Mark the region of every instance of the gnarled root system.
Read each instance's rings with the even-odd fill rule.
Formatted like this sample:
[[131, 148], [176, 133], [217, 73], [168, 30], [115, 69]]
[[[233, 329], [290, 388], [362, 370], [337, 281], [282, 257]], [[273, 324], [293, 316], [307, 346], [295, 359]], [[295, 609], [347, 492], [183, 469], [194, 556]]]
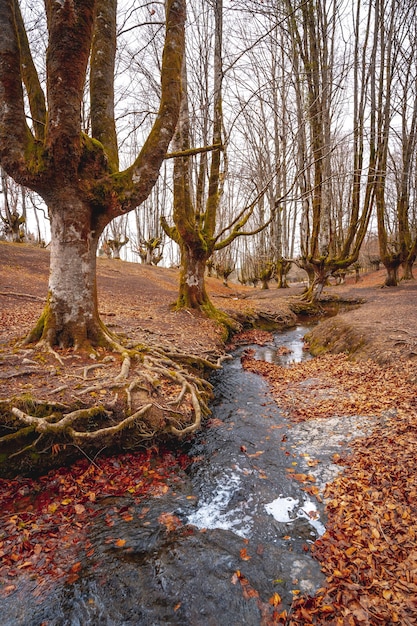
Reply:
[[[15, 372], [20, 370], [25, 379], [33, 380], [33, 384], [25, 384], [26, 389], [32, 387], [33, 392], [16, 395], [0, 402], [0, 475], [6, 476], [18, 471], [28, 472], [43, 470], [75, 458], [82, 453], [91, 458], [104, 449], [132, 449], [162, 437], [181, 438], [199, 429], [203, 418], [209, 414], [208, 403], [213, 387], [203, 376], [207, 369], [218, 369], [224, 357], [204, 358], [189, 354], [142, 346], [132, 349], [110, 353], [106, 351], [99, 352], [92, 364], [87, 355], [82, 364], [80, 355], [69, 351], [57, 353], [39, 347], [9, 356]], [[46, 381], [40, 401], [39, 379]]]

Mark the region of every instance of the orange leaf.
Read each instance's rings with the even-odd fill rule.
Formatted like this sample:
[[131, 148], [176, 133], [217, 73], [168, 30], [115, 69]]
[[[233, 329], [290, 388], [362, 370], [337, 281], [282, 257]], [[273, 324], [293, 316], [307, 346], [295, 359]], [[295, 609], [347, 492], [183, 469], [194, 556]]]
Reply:
[[274, 593], [269, 600], [269, 604], [276, 607], [277, 606], [282, 602], [281, 596], [277, 593]]
[[235, 586], [239, 579], [239, 575], [240, 573], [241, 572], [237, 571], [232, 576], [231, 581]]
[[70, 571], [74, 573], [79, 571], [81, 568], [81, 563], [80, 561], [73, 564]]
[[240, 557], [241, 559], [246, 561], [250, 560], [251, 557], [247, 554], [247, 552], [246, 548], [244, 548], [240, 550]]
[[124, 539], [120, 539], [120, 538], [115, 541], [115, 545], [118, 547], [122, 547], [126, 544], [126, 540]]
[[171, 513], [163, 513], [159, 516], [158, 521], [159, 523], [164, 525], [170, 533], [171, 532], [183, 525], [178, 517]]

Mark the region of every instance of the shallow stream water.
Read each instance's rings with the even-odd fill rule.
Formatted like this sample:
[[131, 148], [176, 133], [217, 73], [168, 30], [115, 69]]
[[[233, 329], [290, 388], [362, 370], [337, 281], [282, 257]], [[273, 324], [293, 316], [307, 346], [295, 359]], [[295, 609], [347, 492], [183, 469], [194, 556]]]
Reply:
[[[303, 484], [289, 478], [288, 469], [301, 466], [308, 456], [308, 433], [303, 441], [302, 430], [292, 429], [269, 394], [268, 385], [261, 377], [242, 370], [240, 356], [246, 346], [235, 351], [233, 360], [224, 364], [224, 368], [212, 377], [216, 392], [210, 426], [184, 448], [193, 460], [187, 470], [172, 477], [172, 484], [166, 494], [144, 500], [134, 506], [129, 498], [107, 498], [88, 531], [88, 538], [94, 548], [94, 556], [84, 561], [78, 580], [72, 583], [60, 584], [49, 594], [35, 600], [24, 594], [0, 601], [3, 626], [105, 626], [139, 625], [224, 626], [259, 626], [275, 610], [270, 601], [278, 593], [282, 601], [277, 611], [289, 610], [294, 597], [301, 593], [313, 594], [323, 581], [319, 565], [310, 555], [311, 543], [325, 531], [322, 505], [302, 490]], [[302, 326], [276, 335], [273, 344], [264, 347], [254, 346], [258, 358], [285, 363], [309, 357], [302, 349], [302, 338], [308, 329]], [[125, 506], [133, 515], [128, 525], [116, 512]], [[168, 527], [160, 522], [167, 515], [177, 522]], [[123, 548], [115, 549], [113, 537], [124, 539]], [[290, 349], [288, 354], [280, 356], [282, 345]]]

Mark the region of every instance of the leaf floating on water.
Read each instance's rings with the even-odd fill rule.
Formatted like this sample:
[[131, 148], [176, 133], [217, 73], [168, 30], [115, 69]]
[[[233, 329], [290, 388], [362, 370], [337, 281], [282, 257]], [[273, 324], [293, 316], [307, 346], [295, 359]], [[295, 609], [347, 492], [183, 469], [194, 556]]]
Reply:
[[264, 454], [264, 451], [258, 451], [252, 454], [251, 454], [246, 455], [251, 458], [257, 458], [263, 454]]
[[243, 560], [247, 561], [251, 559], [251, 556], [247, 554], [247, 552], [246, 548], [244, 548], [240, 550], [240, 558]]
[[238, 570], [232, 575], [231, 580], [232, 584], [236, 585], [236, 584], [239, 580], [240, 575], [240, 571]]
[[115, 545], [118, 547], [122, 547], [126, 544], [126, 540], [120, 538], [115, 541]]
[[171, 513], [162, 513], [158, 518], [158, 522], [166, 527], [169, 533], [182, 526], [181, 520], [175, 515]]
[[280, 603], [281, 605], [282, 600], [280, 595], [278, 593], [274, 593], [269, 600], [269, 604], [270, 604], [275, 607], [279, 606]]

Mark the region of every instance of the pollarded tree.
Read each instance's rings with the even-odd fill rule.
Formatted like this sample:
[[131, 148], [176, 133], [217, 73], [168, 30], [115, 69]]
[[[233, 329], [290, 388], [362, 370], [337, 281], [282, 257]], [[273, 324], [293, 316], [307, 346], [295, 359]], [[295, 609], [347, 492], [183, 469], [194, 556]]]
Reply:
[[[165, 218], [161, 220], [166, 234], [179, 245], [181, 257], [181, 267], [179, 291], [177, 307], [194, 309], [220, 321], [227, 327], [234, 326], [234, 322], [227, 316], [215, 309], [207, 293], [205, 282], [205, 274], [207, 262], [216, 251], [225, 250], [237, 237], [254, 235], [271, 223], [272, 216], [260, 225], [256, 225], [249, 231], [243, 230], [253, 215], [259, 199], [265, 193], [267, 186], [257, 194], [255, 200], [241, 209], [238, 213], [223, 219], [221, 224], [220, 216], [226, 169], [226, 153], [224, 143], [222, 88], [224, 74], [222, 60], [223, 0], [216, 0], [213, 4], [214, 15], [213, 85], [211, 97], [206, 93], [206, 102], [212, 101], [211, 126], [209, 131], [209, 109], [206, 104], [207, 125], [202, 132], [203, 140], [208, 140], [211, 130], [211, 145], [198, 149], [191, 147], [192, 129], [186, 63], [183, 68], [183, 96], [180, 115], [174, 139], [175, 152], [170, 155], [175, 157], [173, 172], [173, 216], [174, 226], [170, 226]], [[193, 177], [191, 158], [195, 154], [200, 154], [200, 163], [194, 168], [198, 174]], [[211, 153], [211, 159], [207, 158], [207, 153]], [[202, 87], [207, 90], [208, 85]]]
[[[360, 10], [363, 3], [358, 2], [354, 13], [353, 88], [352, 114], [353, 118], [352, 143], [348, 148], [351, 153], [352, 172], [345, 171], [344, 176], [350, 180], [348, 208], [342, 221], [336, 208], [341, 192], [338, 181], [342, 180], [341, 171], [335, 171], [336, 130], [337, 114], [340, 110], [340, 95], [344, 87], [348, 65], [344, 56], [345, 50], [338, 43], [344, 40], [339, 30], [344, 23], [342, 16], [343, 3], [309, 0], [299, 5], [291, 0], [285, 0], [288, 14], [288, 31], [292, 40], [292, 55], [298, 124], [298, 151], [299, 189], [302, 200], [302, 210], [300, 239], [301, 253], [299, 264], [308, 274], [310, 285], [304, 297], [308, 300], [315, 300], [319, 298], [328, 277], [335, 271], [345, 269], [357, 261], [361, 246], [368, 227], [372, 206], [372, 193], [374, 178], [374, 157], [371, 137], [369, 141], [369, 162], [367, 168], [364, 162], [366, 131], [365, 127], [369, 74], [367, 62], [367, 41], [369, 37], [369, 24], [364, 24], [364, 33], [361, 27], [362, 17]], [[365, 41], [361, 50], [360, 38], [363, 34]]]
[[[181, 71], [184, 48], [185, 0], [166, 0], [166, 33], [161, 65], [161, 93], [159, 110], [149, 135], [130, 167], [120, 172], [114, 110], [114, 70], [116, 43], [116, 0], [45, 0], [48, 42], [45, 61], [46, 73], [46, 98], [34, 64], [18, 0], [0, 0], [0, 25], [2, 33], [0, 44], [0, 162], [5, 171], [19, 183], [37, 192], [48, 205], [51, 222], [51, 257], [48, 301], [39, 322], [27, 339], [33, 341], [41, 339], [51, 345], [79, 347], [112, 343], [112, 338], [99, 319], [96, 288], [96, 254], [99, 237], [111, 220], [132, 210], [147, 198], [155, 182], [176, 126], [181, 101]], [[81, 109], [89, 69], [91, 137], [81, 131]], [[27, 123], [26, 100], [29, 104], [31, 125]]]
[[[28, 338], [52, 346], [82, 348], [105, 346], [124, 352], [120, 374], [107, 373], [105, 361], [84, 367], [84, 384], [77, 381], [77, 396], [85, 394], [82, 405], [68, 393], [72, 405], [51, 403], [30, 416], [24, 397], [0, 402], [0, 420], [7, 421], [7, 432], [0, 424], [0, 472], [7, 471], [9, 462], [30, 455], [29, 466], [48, 449], [56, 450], [103, 449], [110, 444], [133, 447], [161, 432], [181, 436], [197, 429], [205, 412], [210, 385], [185, 369], [183, 363], [214, 366], [202, 359], [152, 346], [139, 346], [135, 349], [124, 349], [100, 321], [97, 306], [96, 279], [96, 254], [99, 237], [111, 220], [134, 209], [148, 196], [155, 182], [176, 126], [181, 102], [181, 72], [184, 50], [185, 0], [166, 0], [165, 41], [162, 52], [160, 105], [151, 130], [141, 150], [130, 166], [120, 171], [114, 109], [114, 65], [116, 42], [116, 0], [46, 0], [48, 43], [45, 61], [47, 93], [45, 98], [31, 55], [18, 0], [0, 0], [0, 163], [15, 180], [37, 192], [48, 205], [51, 222], [51, 259], [48, 301], [39, 322]], [[86, 82], [90, 87], [91, 137], [82, 132], [81, 113]], [[94, 404], [96, 391], [115, 387], [119, 390], [112, 400]], [[88, 373], [93, 368], [102, 368], [103, 375], [95, 380], [92, 396]], [[30, 106], [31, 126], [27, 122], [26, 101]], [[98, 358], [106, 352], [96, 350]], [[172, 395], [163, 393], [168, 386]], [[66, 389], [68, 376], [64, 373]]]
[[395, 0], [377, 1], [374, 5], [374, 39], [378, 54], [372, 75], [373, 83], [374, 133], [376, 137], [375, 198], [378, 224], [379, 256], [387, 271], [385, 286], [396, 286], [399, 280], [398, 271], [402, 264], [405, 279], [412, 279], [412, 268], [417, 255], [417, 239], [415, 231], [415, 217], [413, 213], [413, 203], [415, 192], [414, 181], [416, 168], [417, 132], [417, 82], [416, 7], [414, 2], [399, 3]]

